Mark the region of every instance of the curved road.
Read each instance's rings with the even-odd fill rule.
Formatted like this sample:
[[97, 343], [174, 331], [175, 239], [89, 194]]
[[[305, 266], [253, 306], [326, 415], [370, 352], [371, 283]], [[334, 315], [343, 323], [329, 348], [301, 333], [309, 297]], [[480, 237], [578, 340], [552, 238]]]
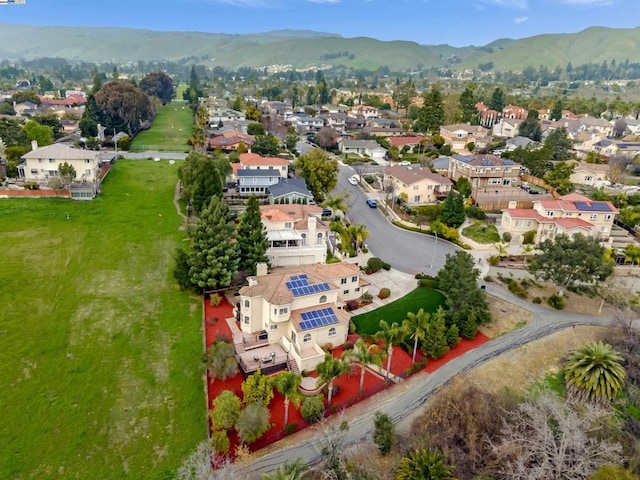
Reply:
[[[372, 253], [398, 270], [409, 274], [424, 273], [434, 275], [441, 269], [445, 261], [445, 255], [457, 251], [458, 247], [446, 241], [427, 235], [409, 231], [393, 226], [381, 211], [380, 193], [365, 193], [360, 187], [349, 184], [347, 179], [356, 172], [350, 166], [340, 165], [338, 180], [338, 186], [331, 192], [335, 195], [349, 194], [347, 201], [348, 207], [348, 217], [351, 222], [357, 224], [362, 223], [366, 225], [370, 235], [367, 241], [368, 246]], [[373, 209], [366, 204], [366, 198], [373, 198], [378, 200], [379, 209]]]
[[[346, 444], [352, 446], [369, 438], [373, 430], [373, 417], [376, 411], [386, 412], [396, 423], [422, 406], [428, 398], [456, 377], [510, 350], [574, 325], [615, 325], [611, 317], [558, 312], [525, 301], [488, 283], [486, 287], [488, 293], [532, 312], [532, 320], [524, 327], [494, 339], [444, 365], [432, 374], [420, 373], [362, 402], [363, 408], [345, 412], [344, 417], [350, 424]], [[338, 195], [349, 191], [349, 218], [353, 223], [365, 223], [371, 235], [367, 242], [371, 251], [397, 269], [407, 273], [436, 273], [443, 266], [445, 254], [457, 251], [456, 246], [429, 236], [403, 230], [392, 225], [379, 210], [368, 207], [365, 202], [367, 198], [376, 198], [374, 194], [367, 194], [358, 187], [349, 184], [347, 180], [354, 172], [351, 167], [340, 165], [339, 183], [333, 193]], [[293, 461], [299, 457], [305, 464], [314, 464], [321, 460], [320, 434], [310, 440], [303, 432], [300, 437], [306, 439], [292, 445], [284, 445], [280, 448], [275, 444], [263, 455], [250, 464], [239, 467], [242, 478], [260, 478], [260, 474], [272, 471], [288, 460]], [[288, 438], [295, 442], [295, 435]]]

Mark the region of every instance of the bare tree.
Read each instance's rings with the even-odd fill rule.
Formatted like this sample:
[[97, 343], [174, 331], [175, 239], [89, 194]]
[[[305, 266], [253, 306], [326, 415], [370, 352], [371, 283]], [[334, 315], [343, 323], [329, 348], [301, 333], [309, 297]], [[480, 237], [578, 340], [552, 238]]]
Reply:
[[208, 441], [205, 440], [198, 444], [195, 450], [186, 458], [178, 469], [175, 478], [177, 480], [240, 480], [244, 477], [239, 474], [236, 468], [227, 457], [214, 453]]
[[349, 428], [348, 422], [343, 419], [343, 414], [341, 413], [337, 422], [322, 421], [322, 437], [320, 441], [321, 453], [323, 458], [322, 469], [322, 478], [326, 480], [345, 480], [350, 479], [350, 475], [346, 468], [345, 455], [346, 445], [346, 438]]
[[618, 184], [623, 182], [627, 167], [630, 162], [627, 158], [621, 155], [615, 155], [610, 158], [608, 164], [608, 175], [609, 181], [613, 184]]
[[610, 411], [591, 406], [584, 406], [580, 412], [572, 408], [552, 392], [542, 392], [534, 398], [519, 405], [517, 409], [509, 413], [503, 419], [503, 432], [500, 440], [493, 448], [500, 466], [499, 478], [514, 480], [586, 480], [590, 474], [603, 465], [609, 463], [620, 464], [622, 460], [622, 446], [597, 437], [597, 432], [601, 425], [612, 419]]

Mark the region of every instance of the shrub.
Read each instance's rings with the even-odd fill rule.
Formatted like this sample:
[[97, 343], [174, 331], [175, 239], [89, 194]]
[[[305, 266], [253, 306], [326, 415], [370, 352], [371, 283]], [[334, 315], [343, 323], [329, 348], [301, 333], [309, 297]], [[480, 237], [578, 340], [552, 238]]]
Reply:
[[565, 300], [563, 296], [561, 296], [556, 293], [553, 293], [547, 300], [548, 305], [555, 309], [560, 310], [564, 308], [565, 304]]
[[500, 260], [500, 256], [498, 255], [491, 255], [488, 259], [490, 265], [492, 266], [496, 266], [498, 265]]
[[542, 303], [542, 299], [539, 297], [537, 296], [533, 298], [532, 301], [535, 304], [540, 304]]
[[526, 289], [530, 287], [531, 285], [531, 283], [529, 279], [524, 278], [520, 280], [520, 284], [522, 288]]
[[494, 282], [493, 281], [493, 278], [489, 275], [487, 275], [484, 277], [484, 281], [490, 283]]
[[522, 298], [526, 298], [528, 295], [527, 291], [523, 289], [517, 281], [511, 279], [509, 282], [508, 287], [509, 290], [516, 295]]
[[215, 293], [214, 293], [209, 296], [211, 306], [215, 307], [221, 304], [222, 298], [219, 294]]
[[231, 343], [230, 339], [229, 338], [226, 334], [222, 333], [218, 333], [220, 334], [217, 334], [215, 340], [219, 342], [230, 343]]
[[503, 241], [506, 243], [507, 243], [511, 242], [512, 238], [512, 237], [511, 233], [507, 232], [504, 232], [502, 236]]
[[385, 262], [383, 262], [382, 267], [383, 269], [388, 271], [389, 270], [391, 269], [391, 265]]
[[372, 257], [368, 259], [367, 263], [367, 267], [374, 271], [377, 271], [383, 268], [384, 264], [384, 262], [380, 259], [376, 257]]
[[291, 435], [289, 434], [295, 433], [296, 429], [296, 425], [295, 423], [291, 423], [286, 425], [283, 430], [286, 435]]
[[438, 283], [436, 279], [430, 278], [423, 278], [418, 281], [418, 285], [421, 287], [425, 287], [434, 289], [437, 288]]
[[375, 182], [375, 178], [373, 176], [369, 175], [367, 176], [365, 176], [364, 179], [368, 184], [373, 184]]
[[532, 230], [525, 232], [523, 236], [523, 244], [527, 245], [530, 244], [534, 244], [534, 243], [536, 232], [535, 230]]
[[383, 287], [385, 288], [380, 289], [378, 296], [380, 299], [384, 299], [389, 297], [391, 293], [389, 288]]
[[230, 446], [230, 442], [226, 431], [222, 430], [213, 430], [211, 437], [211, 442], [213, 450], [217, 453], [225, 453], [229, 451]]
[[322, 396], [318, 395], [314, 395], [306, 398], [303, 403], [300, 412], [304, 420], [310, 423], [318, 422], [322, 419], [324, 412], [324, 400]]
[[333, 349], [334, 347], [332, 343], [330, 342], [328, 342], [321, 348], [325, 351], [330, 353]]
[[343, 349], [344, 351], [353, 350], [354, 348], [354, 344], [352, 341], [346, 340], [343, 345]]
[[395, 434], [395, 429], [390, 417], [386, 414], [377, 411], [374, 416], [374, 429], [373, 440], [382, 455], [387, 455], [391, 450], [393, 445]]
[[346, 303], [347, 309], [347, 310], [352, 311], [358, 309], [359, 306], [358, 301], [354, 300], [351, 300]]
[[475, 206], [471, 206], [465, 209], [465, 211], [466, 215], [473, 218], [480, 220], [484, 220], [486, 219], [486, 215], [484, 211], [479, 207]]

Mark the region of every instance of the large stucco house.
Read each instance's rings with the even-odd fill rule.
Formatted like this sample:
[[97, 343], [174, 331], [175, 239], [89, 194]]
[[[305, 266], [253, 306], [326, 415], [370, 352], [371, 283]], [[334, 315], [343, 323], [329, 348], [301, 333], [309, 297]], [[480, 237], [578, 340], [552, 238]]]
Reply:
[[323, 208], [312, 205], [290, 204], [277, 204], [260, 206], [262, 222], [265, 228], [269, 245], [267, 253], [271, 267], [296, 266], [318, 263], [325, 260], [327, 249], [327, 235], [329, 230], [328, 225], [321, 221]]
[[533, 209], [524, 209], [510, 208], [503, 211], [501, 222], [501, 226], [516, 238], [520, 238], [527, 231], [535, 231], [535, 244], [547, 239], [553, 239], [560, 234], [571, 236], [577, 233], [598, 238], [604, 242], [609, 240], [614, 220], [619, 210], [609, 201], [594, 201], [581, 195], [573, 193], [564, 196], [557, 200], [549, 200], [533, 201]]
[[74, 168], [76, 173], [75, 182], [91, 183], [97, 186], [99, 182], [100, 165], [99, 152], [75, 148], [66, 144], [54, 144], [39, 148], [35, 143], [32, 150], [21, 157], [22, 161], [18, 166], [18, 171], [20, 178], [28, 182], [46, 183], [52, 178], [58, 176], [58, 167], [66, 162]]
[[345, 301], [360, 298], [366, 290], [368, 282], [362, 279], [358, 266], [348, 263], [326, 264], [320, 263], [301, 267], [275, 269], [268, 274], [266, 264], [259, 264], [256, 275], [247, 278], [248, 284], [241, 289], [236, 311], [240, 332], [234, 336], [234, 346], [244, 373], [250, 373], [259, 369], [266, 370], [281, 367], [296, 371], [311, 370], [324, 360], [325, 353], [321, 348], [330, 344], [334, 347], [343, 344], [347, 339], [350, 315], [344, 310]]
[[404, 199], [408, 206], [417, 206], [431, 204], [447, 196], [453, 184], [450, 179], [437, 173], [432, 173], [429, 168], [416, 165], [408, 166], [395, 165], [384, 169], [384, 183], [393, 187], [395, 197]]

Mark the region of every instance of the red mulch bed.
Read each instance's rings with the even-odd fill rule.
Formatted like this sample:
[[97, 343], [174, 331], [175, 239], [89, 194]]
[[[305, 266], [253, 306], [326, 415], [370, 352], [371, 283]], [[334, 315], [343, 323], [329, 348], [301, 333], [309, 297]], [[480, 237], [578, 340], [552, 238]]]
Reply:
[[427, 365], [424, 370], [429, 373], [432, 373], [445, 364], [469, 351], [474, 349], [491, 340], [491, 339], [480, 332], [478, 332], [473, 340], [462, 339], [460, 343], [453, 349], [448, 351], [445, 355], [435, 360], [429, 358]]
[[[360, 373], [361, 365], [355, 365], [353, 371], [335, 380], [334, 384], [339, 387], [338, 393], [333, 396], [329, 414], [342, 410], [394, 384], [385, 382], [384, 378], [368, 369], [366, 370], [363, 391], [359, 393]], [[206, 346], [208, 348], [218, 335], [223, 335], [231, 341], [232, 333], [225, 319], [233, 317], [233, 307], [224, 297], [217, 307], [211, 306], [209, 301], [204, 301]], [[257, 441], [250, 446], [251, 451], [255, 451], [279, 440], [285, 436], [284, 427], [284, 397], [276, 391], [270, 406], [272, 427]], [[446, 363], [485, 343], [491, 339], [479, 332], [474, 340], [462, 340], [458, 346], [437, 360], [429, 360], [424, 371], [431, 373]], [[208, 406], [212, 409], [212, 402], [222, 391], [229, 390], [242, 398], [241, 385], [244, 379], [242, 373], [223, 381], [211, 379], [208, 375]], [[411, 355], [399, 347], [394, 347], [391, 372], [396, 375], [402, 375], [411, 365]], [[309, 426], [302, 418], [298, 408], [289, 403], [289, 425], [294, 424], [296, 431]], [[229, 433], [231, 454], [240, 443], [235, 430]], [[343, 352], [343, 347], [337, 347], [332, 351], [333, 357], [340, 358]], [[360, 337], [356, 334], [349, 334], [347, 340], [354, 342]], [[213, 322], [214, 316], [218, 320]]]

